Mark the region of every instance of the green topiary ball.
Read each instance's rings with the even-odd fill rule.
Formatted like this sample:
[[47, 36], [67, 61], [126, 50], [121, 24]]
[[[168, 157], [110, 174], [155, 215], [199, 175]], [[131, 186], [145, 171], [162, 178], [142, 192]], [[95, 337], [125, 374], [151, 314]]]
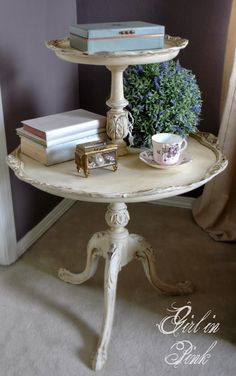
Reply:
[[154, 64], [131, 66], [124, 72], [124, 91], [125, 97], [129, 102], [127, 108], [133, 116], [134, 120], [133, 134], [134, 140], [134, 146], [142, 147], [140, 146], [151, 147], [151, 138], [153, 134], [166, 132], [180, 135], [184, 137], [197, 131], [197, 127], [199, 123], [202, 104], [201, 93], [195, 77], [190, 70], [183, 68], [178, 61], [170, 61]]

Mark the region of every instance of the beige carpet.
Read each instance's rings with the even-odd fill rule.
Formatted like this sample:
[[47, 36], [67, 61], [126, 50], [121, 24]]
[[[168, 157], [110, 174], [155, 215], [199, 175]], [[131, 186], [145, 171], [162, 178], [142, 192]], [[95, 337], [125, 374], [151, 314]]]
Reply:
[[[198, 290], [191, 296], [179, 297], [165, 296], [153, 289], [145, 277], [141, 264], [137, 261], [133, 261], [122, 270], [119, 276], [116, 310], [107, 363], [99, 374], [103, 376], [180, 376], [206, 376], [236, 376], [236, 244], [217, 243], [209, 238], [193, 221], [189, 210], [173, 208], [149, 204], [131, 204], [129, 208], [131, 215], [129, 231], [144, 235], [156, 247], [160, 277], [167, 281], [191, 279]], [[0, 376], [85, 376], [95, 374], [89, 367], [89, 358], [96, 345], [102, 322], [103, 304], [103, 275], [104, 261], [101, 260], [96, 275], [83, 285], [75, 286], [64, 283], [57, 278], [58, 267], [65, 267], [78, 272], [83, 270], [86, 258], [85, 249], [87, 241], [93, 232], [106, 228], [104, 217], [106, 205], [79, 203], [74, 206], [17, 262], [9, 267], [0, 267]], [[156, 325], [173, 314], [167, 311], [173, 303], [177, 307], [190, 306], [190, 300], [192, 311], [187, 321], [202, 320], [196, 333], [183, 332], [179, 329], [176, 336], [164, 332], [173, 332], [174, 325], [168, 318], [163, 323], [162, 333]], [[217, 333], [204, 333], [204, 327], [211, 322], [220, 323]], [[183, 357], [183, 349], [193, 346], [191, 354], [202, 355], [194, 358], [187, 354]], [[206, 353], [213, 343], [215, 346]], [[195, 364], [185, 364], [195, 360]], [[203, 319], [207, 311], [209, 316]], [[178, 349], [174, 346], [179, 341]]]

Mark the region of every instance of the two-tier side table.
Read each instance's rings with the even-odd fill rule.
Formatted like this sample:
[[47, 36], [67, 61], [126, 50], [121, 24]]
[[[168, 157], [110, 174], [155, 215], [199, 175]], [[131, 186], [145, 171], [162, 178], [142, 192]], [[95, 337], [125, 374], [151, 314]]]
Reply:
[[71, 161], [47, 167], [22, 154], [19, 148], [7, 157], [8, 164], [18, 178], [41, 190], [63, 197], [81, 201], [109, 203], [105, 216], [108, 226], [108, 230], [96, 232], [89, 241], [87, 249], [87, 263], [84, 271], [79, 274], [75, 274], [65, 269], [60, 269], [58, 274], [62, 280], [73, 284], [81, 284], [95, 274], [99, 256], [105, 257], [104, 290], [104, 314], [102, 331], [98, 346], [92, 357], [92, 369], [97, 370], [101, 369], [105, 362], [107, 357], [108, 346], [112, 328], [116, 296], [116, 290], [118, 274], [122, 267], [129, 263], [133, 259], [139, 259], [142, 263], [147, 277], [154, 287], [167, 294], [187, 294], [193, 291], [191, 282], [187, 281], [171, 285], [161, 281], [158, 276], [156, 271], [155, 254], [151, 246], [142, 236], [129, 233], [126, 227], [130, 219], [126, 203], [153, 201], [181, 194], [194, 189], [206, 183], [226, 168], [227, 161], [217, 146], [215, 136], [208, 134], [200, 133], [189, 138], [187, 151], [192, 157], [192, 162], [165, 170], [155, 169], [143, 163], [138, 157], [139, 151], [132, 148], [128, 154], [119, 158], [118, 170], [114, 172], [109, 169], [94, 169], [88, 179], [78, 174], [75, 163]]

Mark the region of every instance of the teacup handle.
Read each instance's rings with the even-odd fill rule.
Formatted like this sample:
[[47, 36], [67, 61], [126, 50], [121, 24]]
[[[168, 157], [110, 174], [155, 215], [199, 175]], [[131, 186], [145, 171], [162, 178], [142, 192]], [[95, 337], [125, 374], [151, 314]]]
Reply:
[[187, 145], [187, 143], [186, 139], [183, 139], [180, 149], [181, 152], [186, 149]]

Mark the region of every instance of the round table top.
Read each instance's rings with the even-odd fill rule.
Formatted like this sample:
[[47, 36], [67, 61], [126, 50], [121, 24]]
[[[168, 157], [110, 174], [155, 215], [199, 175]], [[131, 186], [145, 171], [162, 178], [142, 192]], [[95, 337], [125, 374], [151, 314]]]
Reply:
[[204, 133], [199, 133], [188, 138], [188, 146], [186, 150], [192, 157], [192, 161], [185, 164], [167, 169], [159, 169], [153, 168], [147, 165], [139, 159], [139, 149], [131, 149], [128, 155], [119, 158], [118, 163], [118, 168], [115, 172], [110, 168], [101, 168], [92, 170], [88, 178], [85, 178], [83, 172], [78, 173], [74, 160], [51, 166], [45, 166], [21, 153], [19, 148], [7, 157], [7, 162], [10, 167], [18, 178], [32, 185], [39, 189], [61, 197], [84, 201], [99, 202], [139, 202], [150, 201], [169, 197], [181, 194], [194, 189], [204, 184], [225, 169], [227, 165], [227, 161], [220, 151], [216, 144], [216, 137], [210, 134]]
[[69, 62], [75, 63], [97, 65], [104, 65], [108, 66], [121, 65], [128, 65], [145, 64], [162, 62], [173, 59], [178, 55], [179, 51], [187, 46], [188, 40], [177, 37], [173, 37], [165, 34], [164, 44], [164, 48], [160, 49], [147, 50], [112, 52], [103, 52], [91, 54], [70, 47], [69, 38], [50, 40], [46, 43], [46, 47], [54, 51], [58, 57]]

